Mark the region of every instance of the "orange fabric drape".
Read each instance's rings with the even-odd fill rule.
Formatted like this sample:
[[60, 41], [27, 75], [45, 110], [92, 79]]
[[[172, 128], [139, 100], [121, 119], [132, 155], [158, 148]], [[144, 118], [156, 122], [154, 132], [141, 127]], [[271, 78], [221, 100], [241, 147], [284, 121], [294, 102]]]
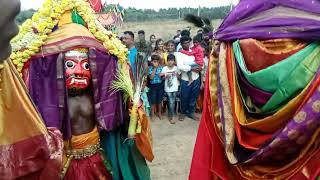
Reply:
[[138, 107], [139, 122], [141, 125], [142, 129], [141, 133], [136, 135], [135, 139], [136, 145], [141, 154], [149, 161], [151, 162], [154, 158], [154, 156], [152, 146], [153, 143], [151, 129], [149, 121], [143, 109], [139, 108]]

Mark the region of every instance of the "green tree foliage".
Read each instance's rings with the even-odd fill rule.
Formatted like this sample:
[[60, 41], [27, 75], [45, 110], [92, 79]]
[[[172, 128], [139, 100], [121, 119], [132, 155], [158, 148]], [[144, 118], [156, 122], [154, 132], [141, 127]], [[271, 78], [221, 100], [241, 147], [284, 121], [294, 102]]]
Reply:
[[32, 17], [32, 16], [36, 11], [32, 9], [28, 9], [30, 10], [24, 10], [20, 12], [16, 19], [16, 21], [19, 25], [21, 24], [26, 20]]
[[[125, 14], [124, 19], [127, 22], [132, 22], [151, 21], [155, 20], [172, 19], [176, 19], [183, 18], [185, 14], [193, 14], [197, 15], [199, 9], [197, 8], [184, 8], [176, 9], [178, 8], [161, 9], [158, 11], [153, 10], [149, 9], [141, 9], [129, 8], [125, 10]], [[207, 8], [200, 8], [200, 16], [203, 17], [214, 20], [215, 19], [223, 19], [230, 11], [230, 7], [228, 6], [221, 6], [223, 7]]]
[[[124, 21], [127, 22], [132, 22], [151, 21], [155, 20], [172, 19], [176, 19], [183, 18], [185, 14], [193, 14], [197, 15], [198, 13], [198, 8], [183, 8], [177, 9], [179, 8], [159, 9], [161, 10], [157, 11], [150, 9], [142, 9], [128, 8], [126, 9], [125, 10]], [[200, 16], [203, 17], [214, 20], [215, 19], [222, 19], [228, 14], [230, 10], [230, 6], [221, 6], [223, 7], [207, 8], [200, 8]], [[30, 9], [29, 10], [25, 10], [21, 11], [16, 20], [18, 24], [22, 24], [26, 19], [31, 18], [35, 11], [36, 10]]]

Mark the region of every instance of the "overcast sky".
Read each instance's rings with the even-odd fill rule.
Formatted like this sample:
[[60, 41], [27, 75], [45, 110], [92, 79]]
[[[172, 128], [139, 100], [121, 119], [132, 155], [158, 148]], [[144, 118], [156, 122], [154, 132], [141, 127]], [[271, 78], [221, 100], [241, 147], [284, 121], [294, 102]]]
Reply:
[[[107, 3], [110, 4], [118, 3], [122, 6], [126, 8], [129, 7], [133, 7], [141, 9], [155, 9], [175, 7], [198, 7], [199, 5], [202, 7], [216, 7], [220, 6], [229, 5], [231, 1], [234, 2], [238, 1], [236, 0], [107, 0]], [[27, 9], [32, 8], [36, 9], [40, 7], [44, 0], [21, 0], [22, 5], [22, 9]], [[106, 0], [102, 0], [103, 2]]]

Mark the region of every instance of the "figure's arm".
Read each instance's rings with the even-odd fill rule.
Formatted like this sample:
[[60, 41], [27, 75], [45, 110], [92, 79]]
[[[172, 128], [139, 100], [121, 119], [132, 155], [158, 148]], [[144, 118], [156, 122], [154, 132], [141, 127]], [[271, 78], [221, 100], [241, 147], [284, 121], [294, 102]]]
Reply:
[[195, 54], [193, 51], [189, 52], [191, 51], [187, 51], [182, 49], [181, 51], [180, 49], [180, 52], [189, 56], [194, 56]]
[[191, 66], [187, 65], [186, 66], [183, 62], [183, 60], [179, 54], [180, 53], [175, 53], [177, 64], [177, 66], [180, 71], [184, 71], [187, 72], [191, 70]]

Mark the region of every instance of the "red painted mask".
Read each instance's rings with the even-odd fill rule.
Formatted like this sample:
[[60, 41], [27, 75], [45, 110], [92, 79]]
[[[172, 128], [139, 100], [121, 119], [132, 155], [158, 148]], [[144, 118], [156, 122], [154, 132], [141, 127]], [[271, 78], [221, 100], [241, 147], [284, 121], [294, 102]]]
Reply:
[[68, 89], [74, 89], [72, 88], [81, 89], [85, 89], [90, 85], [91, 75], [89, 62], [87, 53], [86, 52], [82, 52], [75, 50], [71, 51], [66, 52], [65, 57], [65, 67], [66, 85]]

